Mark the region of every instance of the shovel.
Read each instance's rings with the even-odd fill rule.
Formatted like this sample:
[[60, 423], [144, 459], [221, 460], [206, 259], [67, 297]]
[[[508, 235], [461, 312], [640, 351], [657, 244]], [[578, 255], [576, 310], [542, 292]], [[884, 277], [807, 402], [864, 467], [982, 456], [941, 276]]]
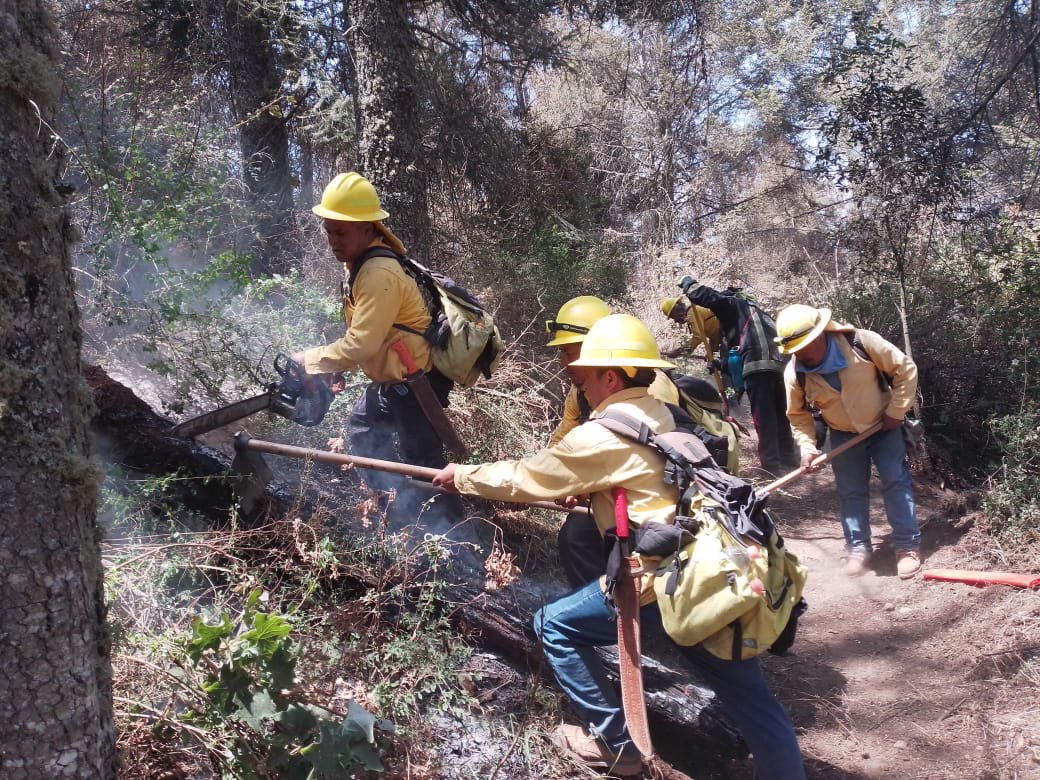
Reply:
[[[438, 469], [396, 462], [299, 447], [251, 438], [246, 432], [238, 432], [234, 438], [236, 456], [232, 466], [232, 473], [244, 478], [244, 487], [239, 491], [242, 510], [251, 515], [273, 474], [259, 453], [266, 453], [343, 465], [351, 465], [410, 477], [429, 482], [438, 473]], [[581, 512], [588, 513], [588, 509], [577, 507], [569, 509], [549, 501], [524, 502], [532, 507], [562, 512]], [[447, 492], [430, 485], [424, 487], [441, 492]]]
[[760, 490], [755, 490], [758, 495], [765, 496], [789, 484], [808, 472], [810, 468], [815, 468], [828, 462], [842, 453], [864, 441], [882, 429], [882, 423], [878, 422], [866, 430], [839, 446], [826, 453], [820, 455], [811, 461], [808, 466], [802, 466], [772, 482]]

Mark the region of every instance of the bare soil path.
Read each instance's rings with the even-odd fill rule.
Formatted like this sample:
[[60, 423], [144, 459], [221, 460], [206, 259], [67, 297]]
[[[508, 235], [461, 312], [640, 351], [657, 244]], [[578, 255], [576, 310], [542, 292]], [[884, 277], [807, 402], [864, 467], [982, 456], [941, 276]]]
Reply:
[[[794, 651], [784, 658], [766, 656], [763, 663], [779, 697], [784, 701], [796, 725], [810, 778], [1040, 778], [1040, 593], [1003, 586], [980, 588], [960, 584], [898, 579], [876, 477], [871, 517], [875, 550], [874, 570], [857, 579], [842, 574], [843, 544], [830, 468], [805, 477], [771, 499], [789, 546], [811, 569], [806, 596], [811, 607], [802, 620]], [[979, 536], [963, 500], [915, 475], [919, 522], [923, 525], [924, 568], [984, 568], [982, 546], [993, 544]], [[748, 766], [734, 767], [733, 777], [750, 777]]]

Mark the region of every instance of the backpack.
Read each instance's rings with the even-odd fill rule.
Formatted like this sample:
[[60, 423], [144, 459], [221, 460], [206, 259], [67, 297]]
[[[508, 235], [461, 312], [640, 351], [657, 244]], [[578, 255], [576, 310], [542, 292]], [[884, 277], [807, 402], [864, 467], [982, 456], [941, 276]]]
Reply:
[[386, 257], [396, 259], [404, 271], [415, 280], [431, 314], [431, 322], [425, 331], [421, 332], [402, 324], [395, 323], [394, 328], [421, 336], [430, 344], [434, 368], [461, 387], [472, 387], [482, 375], [488, 379], [496, 369], [504, 347], [499, 331], [487, 309], [469, 292], [449, 277], [428, 269], [413, 259], [396, 253], [386, 247], [372, 247], [363, 254], [351, 273], [351, 284], [347, 294], [352, 295], [353, 282], [364, 262], [373, 257]]
[[[683, 430], [659, 434], [625, 414], [608, 409], [595, 421], [618, 435], [654, 448], [665, 458], [664, 482], [678, 489], [675, 523], [671, 525], [651, 523], [635, 532], [635, 552], [661, 558], [655, 573], [654, 587], [663, 625], [671, 639], [681, 646], [701, 645], [711, 654], [723, 660], [742, 660], [754, 657], [766, 650], [782, 656], [794, 642], [798, 619], [808, 606], [802, 597], [808, 570], [786, 549], [764, 498], [748, 483], [719, 469], [699, 437]], [[608, 578], [615, 573], [615, 554], [608, 565]]]

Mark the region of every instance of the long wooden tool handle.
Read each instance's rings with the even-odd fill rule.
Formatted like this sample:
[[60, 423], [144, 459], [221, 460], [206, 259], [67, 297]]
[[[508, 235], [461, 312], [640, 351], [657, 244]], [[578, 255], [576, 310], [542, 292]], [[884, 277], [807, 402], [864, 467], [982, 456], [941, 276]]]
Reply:
[[[842, 453], [862, 442], [882, 429], [882, 423], [879, 422], [856, 436], [828, 452], [815, 458], [810, 464], [813, 468], [823, 465]], [[763, 496], [789, 484], [808, 472], [808, 467], [802, 466], [781, 477], [760, 490], [755, 491], [758, 495]]]
[[[241, 446], [254, 451], [343, 465], [351, 465], [411, 477], [430, 482], [437, 473], [437, 469], [409, 464], [306, 448], [256, 439], [240, 434], [236, 438], [236, 447]], [[563, 512], [589, 512], [582, 507], [568, 509], [549, 501], [525, 502], [533, 507]]]

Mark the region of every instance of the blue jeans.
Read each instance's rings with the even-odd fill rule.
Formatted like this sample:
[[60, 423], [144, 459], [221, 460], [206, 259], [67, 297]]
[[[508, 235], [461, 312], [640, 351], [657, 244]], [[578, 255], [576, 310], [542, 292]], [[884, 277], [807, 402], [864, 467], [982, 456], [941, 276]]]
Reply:
[[[914, 497], [902, 430], [898, 427], [890, 430], [878, 432], [865, 441], [837, 456], [832, 463], [840, 505], [842, 523], [847, 551], [872, 552], [871, 533], [869, 518], [871, 463], [876, 467], [880, 477], [887, 519], [892, 529], [892, 545], [897, 550], [918, 550], [920, 546], [920, 532], [917, 526]], [[831, 429], [831, 447], [837, 447], [852, 438], [857, 434]]]
[[[617, 644], [617, 628], [605, 603], [597, 580], [543, 607], [534, 616], [534, 626], [556, 678], [581, 718], [616, 753], [630, 741], [626, 723], [618, 696], [594, 647]], [[796, 735], [784, 709], [768, 688], [757, 660], [729, 661], [719, 660], [699, 646], [680, 648], [687, 664], [714, 691], [727, 714], [741, 732], [755, 759], [757, 776], [780, 780], [802, 780], [805, 775]], [[650, 604], [640, 610], [640, 627], [643, 646], [659, 641], [671, 641], [664, 632], [656, 604]]]

